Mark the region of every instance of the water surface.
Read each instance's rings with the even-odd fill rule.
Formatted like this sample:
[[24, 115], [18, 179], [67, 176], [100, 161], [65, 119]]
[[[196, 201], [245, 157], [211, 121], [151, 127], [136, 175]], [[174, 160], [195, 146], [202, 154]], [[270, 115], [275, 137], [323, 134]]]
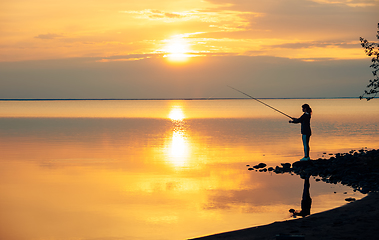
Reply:
[[[290, 218], [289, 208], [299, 209], [303, 188], [303, 181], [298, 176], [251, 172], [246, 165], [253, 165], [263, 162], [273, 166], [286, 162], [293, 162], [303, 157], [299, 125], [289, 124], [286, 117], [252, 100], [195, 100], [189, 101], [157, 100], [153, 101], [12, 101], [0, 102], [0, 141], [1, 147], [0, 170], [0, 229], [1, 239], [17, 240], [44, 239], [183, 239], [254, 226]], [[294, 117], [301, 116], [301, 105], [306, 102], [310, 104], [314, 112], [312, 119], [311, 158], [316, 159], [328, 153], [347, 152], [352, 149], [379, 148], [379, 102], [375, 99], [369, 102], [352, 99], [335, 99], [283, 100], [267, 99], [267, 103]], [[331, 185], [311, 179], [312, 214], [344, 204], [347, 197], [363, 197], [346, 186]]]

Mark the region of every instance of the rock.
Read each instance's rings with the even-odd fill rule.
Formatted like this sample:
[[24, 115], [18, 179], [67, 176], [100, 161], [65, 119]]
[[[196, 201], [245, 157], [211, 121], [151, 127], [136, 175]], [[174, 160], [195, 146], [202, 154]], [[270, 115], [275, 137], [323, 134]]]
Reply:
[[275, 173], [284, 173], [283, 168], [282, 168], [278, 166], [276, 166], [274, 170]]
[[351, 197], [347, 198], [344, 200], [348, 202], [352, 202], [356, 201], [356, 199]]
[[267, 166], [268, 165], [264, 163], [260, 163], [257, 165], [253, 166], [253, 168], [260, 169], [258, 168], [263, 168]]
[[312, 161], [298, 161], [296, 162], [295, 162], [291, 165], [295, 168], [302, 168], [306, 166], [308, 166], [312, 164]]
[[288, 168], [286, 169], [291, 168], [291, 164], [289, 163], [282, 163], [280, 164], [284, 167], [282, 168]]

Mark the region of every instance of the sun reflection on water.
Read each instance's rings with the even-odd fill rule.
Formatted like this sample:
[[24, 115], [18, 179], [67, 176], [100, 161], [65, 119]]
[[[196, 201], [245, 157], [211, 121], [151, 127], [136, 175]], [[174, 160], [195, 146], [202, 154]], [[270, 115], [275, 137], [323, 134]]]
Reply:
[[181, 108], [176, 106], [175, 108], [174, 106], [169, 115], [169, 118], [173, 121], [183, 121], [183, 120], [185, 117]]
[[188, 144], [185, 136], [183, 131], [174, 131], [172, 137], [169, 154], [171, 163], [176, 166], [183, 166], [187, 163], [188, 157]]
[[186, 131], [186, 127], [185, 116], [182, 110], [181, 106], [173, 106], [170, 112], [169, 117], [171, 120], [173, 125], [172, 130], [172, 134], [170, 143], [168, 145], [168, 149], [167, 154], [170, 162], [173, 166], [178, 167], [182, 167], [186, 165], [188, 161], [189, 155], [189, 148], [188, 137]]

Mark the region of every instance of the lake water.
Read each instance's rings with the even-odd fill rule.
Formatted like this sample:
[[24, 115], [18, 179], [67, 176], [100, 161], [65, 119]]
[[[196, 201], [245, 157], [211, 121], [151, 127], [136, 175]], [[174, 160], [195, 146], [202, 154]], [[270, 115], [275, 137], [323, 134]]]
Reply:
[[[263, 162], [273, 166], [288, 162], [292, 163], [303, 157], [300, 130], [300, 125], [288, 124], [288, 118], [253, 100], [242, 99], [238, 100], [161, 100], [95, 101], [0, 101], [0, 239], [15, 240], [116, 240], [184, 239], [255, 226], [290, 219], [289, 208], [300, 209], [304, 181], [297, 176], [249, 171], [247, 165], [253, 165]], [[330, 153], [346, 152], [363, 148], [379, 149], [379, 101], [375, 99], [368, 102], [355, 99], [303, 99], [299, 100], [267, 99], [265, 102], [294, 117], [300, 117], [302, 103], [308, 103], [313, 108], [311, 147], [311, 158], [316, 159]], [[331, 185], [311, 179], [312, 214], [345, 204], [344, 198], [353, 197], [358, 199], [364, 196], [343, 185]]]

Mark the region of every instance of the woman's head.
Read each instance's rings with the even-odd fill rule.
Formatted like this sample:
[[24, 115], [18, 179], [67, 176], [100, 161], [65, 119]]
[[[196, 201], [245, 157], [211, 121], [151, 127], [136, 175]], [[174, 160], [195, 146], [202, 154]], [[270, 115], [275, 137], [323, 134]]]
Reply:
[[310, 114], [312, 113], [312, 110], [308, 104], [304, 104], [302, 105], [303, 111], [304, 112], [306, 112]]

